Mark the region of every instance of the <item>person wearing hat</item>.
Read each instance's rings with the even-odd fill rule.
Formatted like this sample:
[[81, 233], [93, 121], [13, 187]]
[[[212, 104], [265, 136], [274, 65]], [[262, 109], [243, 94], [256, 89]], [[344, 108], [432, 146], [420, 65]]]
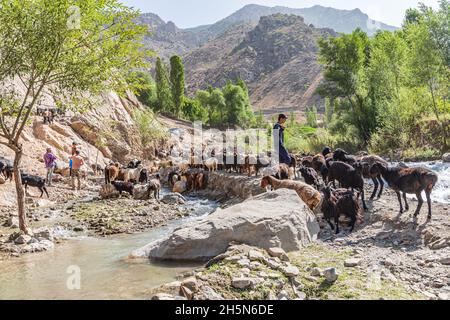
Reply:
[[[278, 143], [279, 149], [279, 164], [283, 163], [289, 165], [291, 165], [292, 160], [284, 144], [284, 135], [285, 125], [287, 120], [287, 116], [283, 114], [279, 114], [278, 121], [275, 125], [273, 129], [279, 131], [279, 139]], [[277, 143], [275, 140], [275, 145], [276, 147]]]

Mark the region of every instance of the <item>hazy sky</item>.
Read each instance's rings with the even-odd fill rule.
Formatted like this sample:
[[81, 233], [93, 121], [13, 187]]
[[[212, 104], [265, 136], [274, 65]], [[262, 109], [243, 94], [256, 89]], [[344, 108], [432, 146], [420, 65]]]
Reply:
[[416, 7], [419, 2], [422, 2], [429, 6], [438, 7], [438, 0], [333, 0], [121, 0], [123, 3], [141, 10], [143, 12], [150, 12], [158, 14], [165, 21], [172, 21], [178, 26], [182, 28], [194, 27], [196, 26], [213, 23], [231, 14], [247, 4], [257, 4], [269, 6], [285, 6], [293, 8], [299, 8], [310, 7], [317, 4], [341, 9], [350, 9], [359, 8], [373, 19], [381, 21], [396, 26], [400, 26], [403, 20], [406, 9], [412, 7]]

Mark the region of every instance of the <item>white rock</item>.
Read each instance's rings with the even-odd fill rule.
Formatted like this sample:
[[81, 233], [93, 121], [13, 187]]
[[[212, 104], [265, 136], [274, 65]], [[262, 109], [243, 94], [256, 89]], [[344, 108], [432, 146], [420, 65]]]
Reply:
[[316, 240], [320, 229], [314, 214], [298, 196], [295, 191], [282, 189], [274, 192], [265, 193], [243, 203], [222, 210], [218, 210], [201, 221], [189, 225], [176, 230], [166, 238], [152, 243], [147, 246], [132, 253], [132, 257], [149, 257], [162, 260], [181, 260], [194, 261], [210, 259], [225, 252], [231, 242], [239, 242], [266, 250], [275, 246], [280, 247], [286, 251], [297, 251], [302, 247]]
[[354, 267], [358, 266], [361, 262], [361, 260], [359, 259], [351, 258], [353, 259], [349, 259], [345, 260], [344, 265], [346, 267]]
[[232, 285], [234, 288], [241, 289], [246, 289], [250, 288], [254, 285], [254, 281], [253, 283], [252, 279], [246, 277], [242, 277], [240, 278], [233, 278], [232, 281]]
[[14, 240], [15, 244], [20, 245], [27, 244], [31, 241], [32, 237], [28, 235], [21, 235]]
[[287, 265], [289, 266], [281, 267], [281, 271], [288, 277], [295, 277], [299, 275], [300, 273], [299, 269], [296, 267], [291, 265]]
[[285, 251], [281, 248], [270, 248], [267, 250], [270, 256], [279, 258], [283, 261], [289, 261], [289, 259]]
[[330, 283], [335, 283], [333, 282], [337, 281], [339, 275], [338, 274], [336, 269], [334, 268], [329, 268], [325, 270], [324, 271], [324, 276], [327, 282]]

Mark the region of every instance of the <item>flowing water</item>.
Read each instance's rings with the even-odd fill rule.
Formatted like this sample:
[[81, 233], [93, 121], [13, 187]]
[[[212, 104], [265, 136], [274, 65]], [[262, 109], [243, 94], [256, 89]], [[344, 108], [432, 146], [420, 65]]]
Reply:
[[[217, 208], [217, 204], [211, 201], [188, 198], [187, 207], [195, 209], [195, 216], [171, 222], [166, 227], [158, 228], [142, 234], [127, 235], [103, 239], [85, 237], [71, 240], [63, 244], [57, 245], [53, 251], [49, 252], [28, 255], [18, 258], [0, 262], [0, 299], [146, 299], [150, 298], [148, 291], [157, 286], [174, 280], [177, 274], [181, 272], [192, 270], [199, 265], [179, 264], [158, 264], [145, 260], [132, 261], [125, 259], [132, 251], [141, 247], [168, 234], [175, 228], [209, 214]], [[80, 270], [80, 290], [70, 290], [76, 282], [72, 282], [74, 273]]]
[[433, 190], [432, 195], [432, 200], [437, 202], [446, 204], [450, 204], [450, 163], [434, 162], [428, 163], [408, 163], [407, 165], [411, 167], [415, 167], [420, 166], [425, 167], [432, 170], [438, 174], [439, 178], [438, 182]]

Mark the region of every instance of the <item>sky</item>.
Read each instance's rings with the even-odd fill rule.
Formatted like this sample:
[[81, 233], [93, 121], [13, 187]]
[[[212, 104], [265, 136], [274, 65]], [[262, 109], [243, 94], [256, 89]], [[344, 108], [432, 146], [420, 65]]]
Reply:
[[330, 0], [121, 0], [122, 3], [131, 6], [144, 12], [151, 12], [156, 14], [166, 21], [173, 21], [178, 27], [185, 28], [214, 23], [224, 18], [248, 4], [258, 4], [268, 6], [285, 6], [293, 8], [303, 8], [318, 5], [333, 7], [339, 9], [351, 9], [358, 8], [369, 15], [370, 18], [379, 21], [396, 26], [401, 26], [406, 9], [417, 6], [420, 1], [437, 9], [439, 0]]

